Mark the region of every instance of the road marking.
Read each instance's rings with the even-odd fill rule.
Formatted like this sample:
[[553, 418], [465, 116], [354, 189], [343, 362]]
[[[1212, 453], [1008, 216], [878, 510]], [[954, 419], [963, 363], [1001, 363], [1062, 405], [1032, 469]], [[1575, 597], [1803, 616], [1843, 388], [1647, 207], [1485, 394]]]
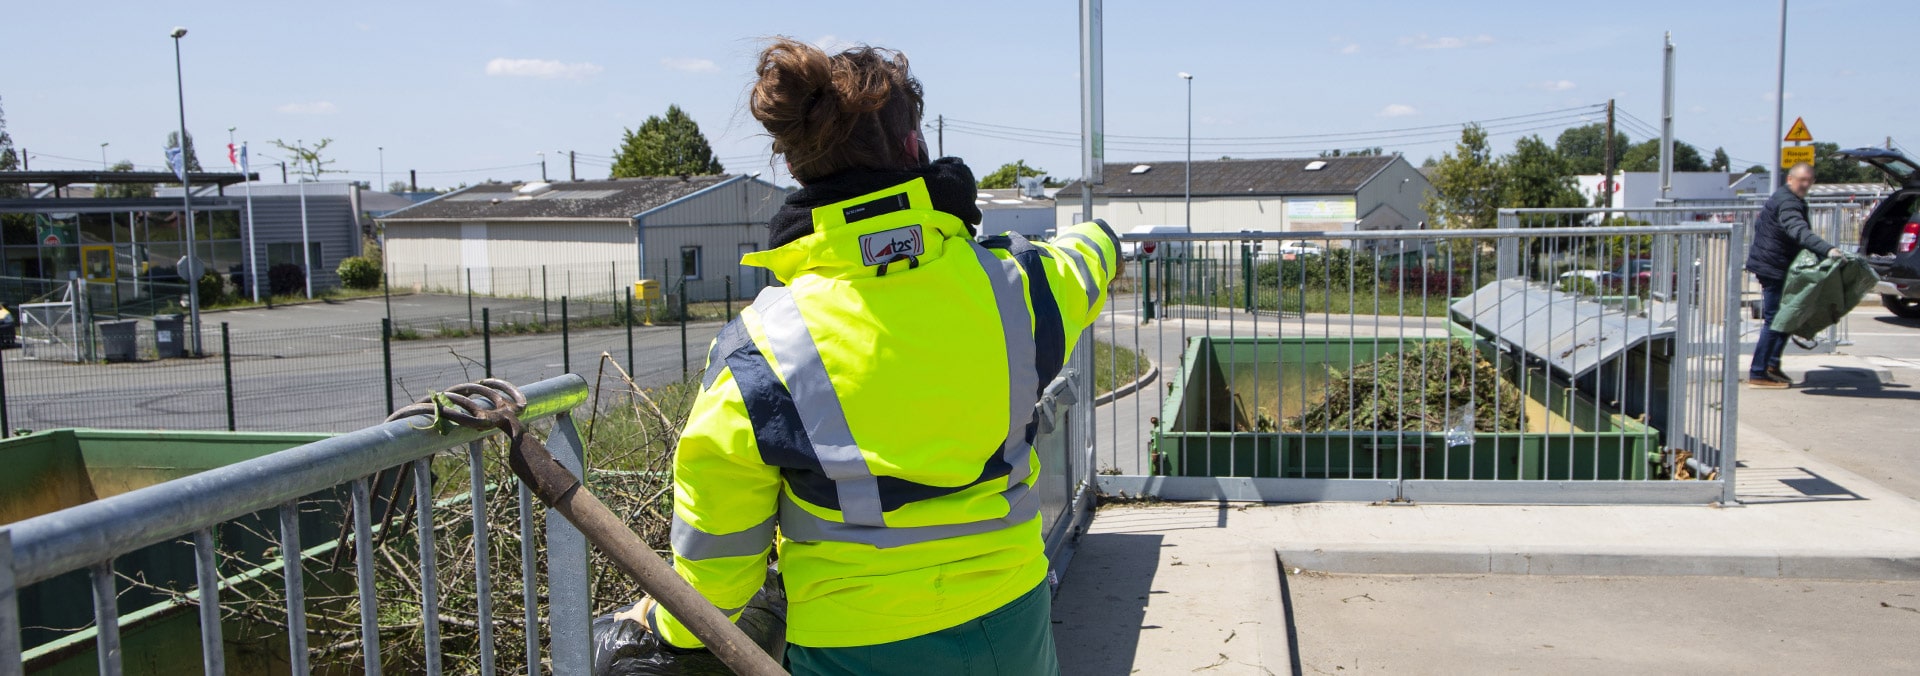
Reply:
[[1877, 332], [1867, 332], [1847, 331], [1847, 337], [1887, 337], [1908, 338], [1920, 336], [1920, 331], [1903, 333]]

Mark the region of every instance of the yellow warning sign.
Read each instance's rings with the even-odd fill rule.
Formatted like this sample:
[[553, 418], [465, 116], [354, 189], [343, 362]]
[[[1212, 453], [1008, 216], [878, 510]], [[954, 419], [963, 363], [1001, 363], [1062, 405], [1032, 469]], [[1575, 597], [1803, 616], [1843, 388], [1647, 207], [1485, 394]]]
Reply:
[[1792, 146], [1782, 148], [1781, 157], [1781, 167], [1790, 168], [1799, 164], [1813, 165], [1815, 161], [1815, 149], [1811, 146]]
[[1797, 118], [1784, 138], [1784, 140], [1790, 142], [1810, 142], [1814, 140], [1803, 118]]

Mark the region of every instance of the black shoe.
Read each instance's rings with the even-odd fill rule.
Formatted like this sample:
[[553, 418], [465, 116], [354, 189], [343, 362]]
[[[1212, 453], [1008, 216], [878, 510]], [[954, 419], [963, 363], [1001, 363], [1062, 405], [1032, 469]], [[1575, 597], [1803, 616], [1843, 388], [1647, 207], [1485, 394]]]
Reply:
[[1746, 382], [1750, 388], [1759, 389], [1786, 389], [1790, 387], [1788, 384], [1773, 380], [1762, 376], [1750, 377]]
[[1793, 380], [1777, 367], [1769, 367], [1764, 374], [1767, 379], [1773, 380], [1790, 386], [1796, 384]]

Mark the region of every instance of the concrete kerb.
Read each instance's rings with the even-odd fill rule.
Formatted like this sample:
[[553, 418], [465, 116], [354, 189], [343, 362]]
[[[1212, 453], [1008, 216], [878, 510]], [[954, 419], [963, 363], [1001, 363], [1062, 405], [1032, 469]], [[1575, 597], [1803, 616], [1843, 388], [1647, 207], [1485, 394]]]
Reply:
[[1259, 671], [1264, 674], [1295, 674], [1293, 645], [1294, 639], [1289, 597], [1285, 585], [1283, 564], [1274, 550], [1255, 546], [1248, 549], [1255, 573], [1252, 592], [1260, 628], [1258, 635]]
[[1607, 551], [1562, 547], [1507, 548], [1471, 545], [1324, 543], [1315, 545], [1275, 547], [1285, 565], [1322, 572], [1350, 574], [1500, 574], [1590, 576], [1691, 576], [1900, 580], [1920, 580], [1920, 550], [1836, 553], [1814, 551], [1780, 550], [1757, 552], [1671, 547], [1611, 548]]
[[1123, 385], [1107, 393], [1097, 395], [1093, 402], [1093, 406], [1100, 406], [1114, 401], [1120, 397], [1126, 396], [1139, 390], [1156, 379], [1159, 373], [1159, 366], [1147, 359], [1148, 367], [1147, 371], [1133, 381]]

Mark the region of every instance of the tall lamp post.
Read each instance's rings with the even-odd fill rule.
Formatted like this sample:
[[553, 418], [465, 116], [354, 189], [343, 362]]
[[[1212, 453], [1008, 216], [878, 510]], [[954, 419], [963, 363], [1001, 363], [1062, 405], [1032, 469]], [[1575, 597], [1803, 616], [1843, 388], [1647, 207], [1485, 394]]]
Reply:
[[1193, 75], [1186, 72], [1179, 72], [1179, 77], [1185, 81], [1187, 86], [1187, 141], [1185, 171], [1185, 192], [1184, 196], [1185, 210], [1185, 222], [1187, 229], [1191, 232], [1191, 173], [1192, 151], [1192, 87]]
[[111, 170], [107, 159], [107, 148], [110, 144], [107, 142], [102, 142], [100, 145], [102, 156], [102, 167], [103, 171]]
[[379, 156], [379, 184], [377, 189], [385, 192], [388, 188], [384, 176], [384, 147], [380, 145], [377, 149]]
[[185, 27], [174, 27], [170, 33], [174, 41], [176, 56], [176, 79], [180, 128], [181, 181], [182, 185], [183, 208], [187, 239], [187, 253], [185, 257], [188, 286], [191, 341], [192, 352], [197, 356], [204, 354], [202, 347], [200, 308], [198, 286], [200, 274], [196, 240], [194, 218], [191, 206], [191, 187], [186, 162], [189, 139], [186, 128], [184, 112], [184, 90], [182, 70], [180, 40], [188, 33]]

